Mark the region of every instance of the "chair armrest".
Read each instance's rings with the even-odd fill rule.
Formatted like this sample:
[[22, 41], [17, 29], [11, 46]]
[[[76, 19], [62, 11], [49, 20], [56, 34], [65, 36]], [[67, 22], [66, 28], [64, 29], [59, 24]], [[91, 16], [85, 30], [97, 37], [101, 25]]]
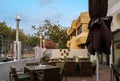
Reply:
[[20, 69], [15, 72], [23, 72], [24, 71], [23, 68], [20, 68]]
[[45, 76], [41, 73], [43, 72], [38, 72], [34, 73], [38, 76], [43, 77]]
[[22, 68], [16, 71], [19, 75], [20, 74], [24, 73], [24, 70]]
[[14, 74], [10, 73], [10, 75], [11, 77], [16, 75], [18, 74]]

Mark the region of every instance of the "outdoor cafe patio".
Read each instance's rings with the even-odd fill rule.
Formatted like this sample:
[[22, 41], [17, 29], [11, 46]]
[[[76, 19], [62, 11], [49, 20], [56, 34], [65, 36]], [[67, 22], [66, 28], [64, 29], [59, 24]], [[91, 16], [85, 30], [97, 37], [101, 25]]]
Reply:
[[[110, 66], [106, 66], [101, 64], [99, 66], [99, 73], [96, 69], [96, 57], [89, 56], [87, 51], [85, 49], [84, 51], [80, 50], [79, 51], [66, 49], [62, 51], [58, 49], [51, 52], [52, 51], [47, 51], [47, 53], [45, 53], [40, 50], [39, 53], [36, 53], [34, 58], [21, 59], [21, 55], [18, 54], [19, 58], [12, 60], [14, 61], [4, 62], [0, 62], [0, 81], [41, 81], [99, 81], [95, 79], [99, 78], [98, 77], [97, 74], [99, 74], [99, 77], [100, 81], [120, 81], [119, 78], [120, 74], [119, 70], [120, 64], [112, 64], [112, 62], [111, 58], [109, 59], [110, 63]], [[91, 21], [90, 20], [91, 25], [89, 24], [91, 28], [88, 29], [92, 29], [89, 31], [93, 31], [93, 29], [97, 29], [98, 27], [97, 28], [93, 28], [95, 25], [95, 27], [99, 25], [100, 26], [107, 28], [108, 31], [110, 29], [110, 23], [112, 20], [108, 23], [106, 24], [109, 25], [108, 28], [106, 27], [104, 22], [103, 21], [109, 17], [106, 17], [107, 12], [107, 6], [109, 6], [101, 3], [104, 1], [106, 0], [99, 0], [98, 2], [102, 4], [101, 5], [97, 5], [97, 7], [95, 7], [96, 3], [95, 5], [95, 0], [94, 0], [92, 4], [88, 4], [92, 6], [93, 7], [89, 7], [90, 11], [90, 15]], [[99, 49], [102, 49], [102, 51], [108, 54], [110, 54], [110, 49], [109, 49], [105, 46], [108, 46], [109, 48], [110, 45], [103, 44], [103, 43], [107, 41], [107, 43], [111, 44], [112, 36], [111, 32], [107, 31], [109, 33], [103, 32], [101, 33], [104, 33], [101, 37], [105, 38], [105, 41], [102, 41], [102, 44], [103, 46]], [[92, 38], [96, 38], [98, 37], [97, 41], [96, 39], [94, 41], [95, 47], [100, 46], [97, 44], [101, 44], [101, 43], [97, 43], [100, 41], [98, 34], [95, 34], [100, 32], [102, 31], [97, 32], [99, 31], [94, 30], [95, 32], [90, 33], [95, 36], [97, 36]], [[92, 50], [93, 55], [95, 51], [96, 51], [97, 53], [99, 59], [99, 53], [101, 53], [101, 50], [98, 49], [98, 50]], [[47, 58], [43, 59], [44, 56], [48, 56], [50, 58]], [[23, 73], [21, 74], [19, 74], [18, 71], [21, 72]], [[88, 49], [91, 50], [93, 46]], [[106, 7], [106, 8], [102, 8], [102, 7]], [[93, 45], [93, 41], [92, 39], [92, 43]], [[95, 9], [96, 10], [96, 14], [95, 11]], [[96, 8], [101, 8], [99, 9]], [[96, 16], [97, 13], [97, 18]], [[97, 62], [99, 63], [98, 60]], [[96, 2], [98, 1], [96, 0]], [[107, 4], [107, 0], [106, 1]], [[103, 1], [101, 2], [99, 1]], [[112, 57], [111, 55], [110, 57]], [[94, 21], [96, 22], [93, 22]], [[99, 41], [98, 40], [99, 39]]]
[[[50, 81], [48, 80], [57, 81], [55, 80], [60, 81], [96, 81], [96, 69], [94, 63], [96, 63], [89, 58], [87, 56], [86, 58], [87, 54], [86, 55], [84, 54], [87, 53], [85, 49], [84, 51], [79, 49], [77, 53], [75, 49], [74, 50], [70, 50], [69, 54], [65, 58], [64, 53], [67, 54], [68, 50], [69, 49], [64, 49], [67, 51], [65, 52], [64, 50], [60, 51], [59, 49], [52, 51], [52, 55], [49, 56], [52, 57], [48, 60], [43, 62], [42, 58], [46, 56], [42, 56], [41, 58], [33, 58], [21, 59], [20, 61], [16, 61], [2, 62], [0, 64], [0, 81], [4, 80], [7, 81], [13, 81], [14, 79], [12, 72], [12, 69], [11, 71], [10, 66], [15, 66], [13, 67], [17, 70], [16, 71], [20, 70], [24, 73], [28, 73], [29, 77], [28, 75], [29, 80], [27, 81]], [[112, 74], [112, 70], [110, 66], [100, 65], [100, 81], [113, 81]], [[38, 80], [36, 76], [41, 76], [41, 73], [43, 78], [43, 76], [48, 77], [45, 79], [39, 80]], [[83, 56], [76, 57], [74, 56], [75, 54]], [[56, 55], [54, 54], [58, 52], [59, 54]], [[63, 53], [63, 56], [60, 55]], [[46, 76], [46, 74], [50, 74], [48, 75]], [[82, 53], [84, 53], [83, 55], [81, 54]], [[49, 77], [51, 79], [48, 79]], [[49, 52], [50, 54], [50, 49]], [[59, 57], [61, 58], [56, 58]], [[54, 75], [55, 72], [56, 74]], [[80, 53], [80, 51], [82, 52]], [[78, 52], [79, 54], [77, 54]], [[56, 68], [56, 72], [55, 71]], [[72, 55], [73, 54], [73, 57]], [[92, 58], [93, 60], [93, 57]], [[56, 77], [58, 78], [55, 78]]]

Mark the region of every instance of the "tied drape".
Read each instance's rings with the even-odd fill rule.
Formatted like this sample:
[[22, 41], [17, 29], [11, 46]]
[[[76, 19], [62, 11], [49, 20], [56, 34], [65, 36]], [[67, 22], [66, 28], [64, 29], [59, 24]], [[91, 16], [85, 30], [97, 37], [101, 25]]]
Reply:
[[96, 51], [97, 52], [100, 54], [103, 53], [107, 54], [111, 54], [110, 53], [111, 40], [113, 39], [112, 31], [111, 33], [110, 25], [112, 20], [112, 16], [110, 16], [106, 17], [107, 12], [108, 0], [89, 0], [89, 11], [90, 21], [88, 25], [89, 32], [86, 43], [87, 48], [89, 53], [94, 55]]

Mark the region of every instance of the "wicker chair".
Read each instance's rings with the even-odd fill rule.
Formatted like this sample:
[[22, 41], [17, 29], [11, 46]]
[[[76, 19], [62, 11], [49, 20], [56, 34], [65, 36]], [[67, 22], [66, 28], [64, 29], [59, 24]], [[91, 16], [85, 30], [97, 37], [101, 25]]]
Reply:
[[70, 62], [65, 62], [65, 67], [64, 65], [65, 70], [64, 74], [65, 72], [65, 76], [75, 76], [76, 74], [76, 63], [72, 61]]
[[81, 62], [80, 63], [80, 76], [92, 76], [92, 68], [91, 63], [92, 62], [88, 61], [83, 62], [85, 61]]
[[38, 72], [36, 74], [36, 81], [60, 81], [60, 68], [54, 68], [50, 69], [46, 69], [42, 71], [44, 72], [42, 74]]
[[12, 80], [17, 81], [28, 81], [26, 80], [30, 81], [30, 74], [26, 73], [18, 74], [15, 67], [14, 66], [10, 66], [11, 71], [10, 72], [10, 78], [11, 76], [10, 81], [14, 81]]

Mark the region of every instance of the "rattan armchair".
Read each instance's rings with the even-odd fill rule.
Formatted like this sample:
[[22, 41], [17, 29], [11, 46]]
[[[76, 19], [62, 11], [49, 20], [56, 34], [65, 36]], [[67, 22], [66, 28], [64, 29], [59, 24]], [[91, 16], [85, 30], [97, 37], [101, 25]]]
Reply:
[[65, 75], [66, 76], [75, 76], [76, 74], [76, 63], [73, 61], [69, 61], [71, 62], [65, 62], [65, 64], [64, 68], [65, 72], [64, 71]]
[[24, 73], [20, 74], [22, 73], [18, 74], [15, 67], [14, 66], [10, 66], [10, 71], [11, 69], [10, 74], [10, 81], [30, 81], [30, 74], [26, 73]]
[[52, 68], [48, 69], [45, 69], [42, 74], [38, 72], [36, 72], [36, 81], [60, 81], [60, 68]]

